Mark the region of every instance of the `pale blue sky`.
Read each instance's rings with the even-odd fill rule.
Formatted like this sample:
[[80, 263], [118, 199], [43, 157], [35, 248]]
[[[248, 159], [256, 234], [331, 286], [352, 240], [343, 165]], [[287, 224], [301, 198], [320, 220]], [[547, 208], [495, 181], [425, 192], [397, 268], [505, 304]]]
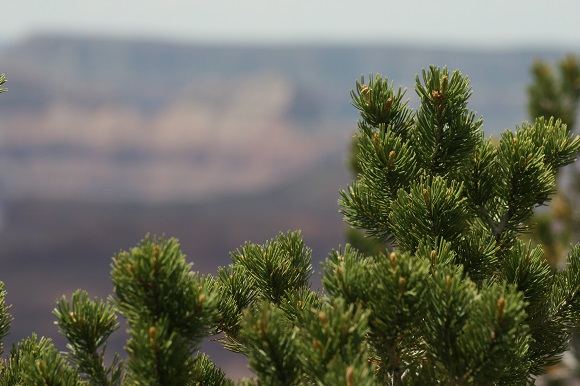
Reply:
[[554, 45], [580, 49], [580, 0], [439, 0], [403, 0], [399, 1], [377, 0], [344, 1], [340, 0], [108, 0], [93, 1], [73, 0], [6, 0], [1, 6], [0, 37], [2, 41], [20, 39], [34, 33], [45, 32], [68, 32], [128, 37], [139, 37], [203, 42], [286, 43], [362, 43], [416, 43], [459, 46], [475, 45], [479, 47]]

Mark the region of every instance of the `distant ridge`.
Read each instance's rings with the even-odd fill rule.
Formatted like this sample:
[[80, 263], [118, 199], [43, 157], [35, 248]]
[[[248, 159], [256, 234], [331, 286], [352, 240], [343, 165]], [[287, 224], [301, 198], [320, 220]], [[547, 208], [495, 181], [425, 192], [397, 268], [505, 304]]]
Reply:
[[415, 75], [431, 64], [458, 69], [469, 76], [474, 91], [470, 107], [484, 117], [485, 134], [496, 134], [525, 120], [525, 88], [529, 80], [528, 68], [535, 57], [556, 59], [566, 52], [545, 49], [465, 51], [432, 47], [374, 46], [235, 46], [194, 44], [88, 37], [38, 35], [31, 37], [0, 51], [1, 71], [8, 75], [10, 92], [0, 103], [3, 124], [0, 145], [0, 164], [7, 196], [62, 197], [156, 201], [197, 199], [223, 192], [247, 192], [270, 188], [305, 170], [331, 154], [342, 153], [356, 125], [357, 112], [350, 104], [349, 92], [362, 74], [380, 73], [408, 90], [411, 106], [417, 105], [413, 89]]
[[[47, 73], [53, 83], [81, 85], [110, 84], [122, 88], [127, 87], [157, 89], [161, 92], [176, 92], [194, 82], [210, 78], [232, 78], [267, 72], [277, 74], [300, 86], [318, 90], [325, 89], [324, 106], [334, 112], [344, 112], [349, 103], [348, 92], [361, 74], [380, 73], [402, 86], [412, 90], [415, 76], [422, 68], [432, 64], [457, 69], [470, 76], [475, 91], [473, 103], [483, 105], [483, 113], [488, 109], [506, 118], [509, 114], [504, 111], [521, 105], [531, 61], [536, 57], [555, 59], [567, 53], [560, 49], [543, 48], [514, 50], [463, 50], [447, 48], [392, 45], [351, 46], [325, 45], [304, 46], [294, 45], [272, 46], [187, 44], [180, 42], [114, 39], [105, 37], [80, 37], [60, 35], [37, 35], [6, 48], [0, 56], [5, 73], [24, 70], [38, 74]], [[494, 114], [483, 114], [492, 121]]]

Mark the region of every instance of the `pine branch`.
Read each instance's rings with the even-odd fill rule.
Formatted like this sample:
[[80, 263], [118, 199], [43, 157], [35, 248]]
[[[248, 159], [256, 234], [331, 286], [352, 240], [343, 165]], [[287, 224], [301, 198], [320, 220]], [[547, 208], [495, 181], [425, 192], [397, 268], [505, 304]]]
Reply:
[[128, 252], [121, 252], [113, 260], [111, 274], [115, 291], [114, 304], [121, 314], [126, 317], [131, 328], [129, 332], [131, 336], [127, 348], [129, 355], [127, 362], [129, 380], [135, 382], [149, 384], [178, 385], [186, 384], [193, 365], [193, 355], [202, 338], [210, 334], [211, 327], [216, 317], [215, 313], [217, 305], [211, 281], [191, 272], [191, 264], [187, 264], [184, 256], [179, 249], [179, 243], [174, 239], [169, 240], [148, 237], [140, 245]]
[[24, 340], [13, 346], [8, 362], [9, 366], [3, 371], [0, 380], [0, 385], [4, 386], [23, 385], [43, 385], [66, 386], [81, 386], [83, 383], [75, 371], [57, 351], [50, 339], [43, 338], [39, 338], [33, 333], [32, 336]]
[[[5, 74], [1, 73], [3, 74], [0, 74], [0, 86], [6, 83], [6, 81]], [[0, 93], [2, 93], [8, 91], [8, 89], [6, 88], [0, 88]]]
[[70, 351], [69, 359], [77, 365], [80, 372], [84, 373], [92, 385], [120, 385], [122, 378], [121, 373], [122, 365], [117, 354], [114, 359], [112, 366], [108, 368], [104, 365], [105, 347], [99, 352], [99, 347], [106, 346], [106, 342], [110, 335], [119, 328], [114, 308], [109, 304], [95, 299], [91, 301], [85, 291], [79, 290], [72, 294], [71, 306], [64, 295], [58, 303], [53, 313], [56, 317], [60, 332], [70, 341], [67, 347]]

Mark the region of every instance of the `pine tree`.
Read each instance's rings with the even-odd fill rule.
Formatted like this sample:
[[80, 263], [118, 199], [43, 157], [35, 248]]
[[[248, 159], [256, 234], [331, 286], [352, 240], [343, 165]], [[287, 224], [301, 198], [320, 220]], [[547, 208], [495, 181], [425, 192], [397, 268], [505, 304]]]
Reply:
[[555, 69], [548, 63], [539, 59], [535, 60], [531, 67], [532, 81], [528, 89], [528, 110], [531, 117], [548, 117], [552, 116], [559, 117], [568, 127], [571, 131], [575, 127], [578, 116], [578, 107], [580, 100], [580, 63], [574, 55], [568, 55], [558, 63], [556, 73], [554, 73]]
[[[568, 344], [571, 329], [578, 327], [580, 308], [580, 245], [571, 249], [564, 269], [554, 271], [543, 257], [542, 249], [520, 241], [534, 208], [549, 202], [559, 169], [573, 162], [580, 147], [580, 138], [572, 138], [565, 124], [558, 120], [540, 118], [503, 133], [497, 146], [483, 136], [481, 118], [467, 108], [471, 90], [466, 76], [446, 68], [431, 67], [415, 79], [421, 106], [413, 111], [404, 99], [405, 92], [379, 75], [361, 78], [352, 93], [353, 105], [360, 110], [358, 137], [358, 163], [361, 168], [356, 180], [340, 196], [339, 205], [347, 223], [393, 245], [393, 249], [369, 256], [348, 245], [331, 252], [322, 266], [323, 294], [311, 290], [311, 250], [305, 246], [299, 231], [280, 235], [261, 245], [246, 243], [231, 254], [232, 264], [219, 269], [216, 276], [204, 276], [192, 271], [176, 240], [146, 236], [138, 246], [115, 255], [110, 268], [115, 293], [106, 301], [90, 298], [84, 290], [59, 300], [54, 312], [59, 329], [69, 339], [68, 352], [58, 353], [49, 340], [33, 336], [15, 345], [2, 365], [0, 385], [348, 385], [526, 385], [559, 359]], [[256, 377], [232, 382], [205, 355], [198, 352], [200, 341], [216, 335], [226, 349], [245, 354]], [[107, 337], [118, 328], [117, 313], [129, 323], [125, 360], [116, 356], [110, 366], [104, 362]], [[10, 321], [2, 290], [0, 294], [0, 336], [8, 332]]]
[[[528, 88], [528, 112], [531, 117], [558, 117], [566, 124], [569, 131], [574, 132], [580, 103], [580, 63], [574, 55], [568, 55], [559, 62], [556, 68], [543, 60], [537, 59], [531, 67], [532, 82]], [[554, 198], [554, 204], [551, 210], [536, 214], [532, 220], [537, 225], [532, 233], [533, 240], [543, 245], [547, 259], [553, 265], [558, 265], [565, 258], [571, 242], [576, 242], [580, 240], [580, 213], [578, 209], [580, 201], [580, 171], [576, 169], [566, 168], [565, 178], [560, 178], [558, 194]]]
[[[561, 118], [570, 132], [574, 131], [580, 103], [580, 63], [576, 57], [571, 54], [560, 60], [555, 68], [545, 61], [538, 59], [531, 65], [532, 82], [528, 88], [528, 112], [531, 117], [546, 116], [557, 116]], [[536, 225], [531, 234], [532, 240], [543, 246], [546, 258], [550, 264], [557, 267], [563, 262], [572, 242], [578, 242], [580, 238], [579, 228], [580, 224], [580, 212], [576, 209], [580, 203], [580, 173], [578, 169], [567, 167], [558, 180], [559, 191], [553, 197], [554, 203], [549, 211], [543, 211], [535, 214], [531, 221]], [[577, 333], [572, 335], [570, 346], [570, 355], [567, 362], [567, 372], [560, 371], [553, 375], [549, 374], [550, 384], [561, 384], [562, 378], [573, 376], [580, 377], [580, 370], [578, 366], [580, 349], [580, 338]]]

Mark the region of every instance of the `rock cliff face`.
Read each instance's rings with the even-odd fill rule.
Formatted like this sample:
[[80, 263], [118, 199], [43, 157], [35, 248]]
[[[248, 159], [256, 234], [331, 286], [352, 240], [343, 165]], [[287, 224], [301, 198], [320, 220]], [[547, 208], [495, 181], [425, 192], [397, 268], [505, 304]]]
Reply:
[[[163, 46], [145, 49], [138, 44], [105, 43], [41, 39], [27, 42], [7, 52], [4, 71], [11, 74], [11, 96], [2, 107], [2, 167], [9, 186], [8, 194], [48, 197], [75, 197], [83, 199], [155, 201], [194, 200], [218, 193], [258, 191], [276, 185], [340, 149], [348, 137], [346, 125], [335, 122], [316, 122], [316, 130], [303, 130], [293, 115], [296, 87], [288, 77], [275, 71], [221, 74], [194, 67], [205, 60], [202, 54], [185, 57], [180, 64], [180, 49], [170, 50]], [[119, 55], [128, 56], [124, 61]]]
[[[351, 132], [355, 129], [356, 112], [349, 104], [349, 92], [359, 74], [380, 72], [412, 90], [412, 79], [422, 66], [445, 63], [470, 75], [475, 92], [471, 107], [486, 117], [486, 132], [497, 132], [525, 118], [523, 105], [528, 66], [535, 52], [469, 53], [389, 47], [231, 47], [191, 46], [154, 42], [39, 36], [6, 47], [0, 55], [1, 71], [8, 75], [10, 91], [0, 102], [0, 169], [7, 197], [19, 196], [155, 202], [194, 200], [223, 193], [257, 191], [272, 187], [304, 171], [330, 155], [344, 152]], [[410, 90], [411, 105], [414, 96]]]
[[[67, 103], [57, 98], [50, 100], [44, 108], [26, 113], [4, 112], [2, 146], [6, 157], [2, 165], [10, 174], [10, 191], [36, 192], [49, 196], [76, 196], [87, 199], [116, 199], [146, 201], [190, 200], [225, 191], [257, 191], [281, 182], [337, 149], [346, 136], [344, 128], [335, 138], [319, 133], [307, 133], [297, 128], [295, 123], [285, 117], [292, 91], [289, 83], [280, 77], [262, 76], [249, 79], [192, 86], [177, 95], [168, 95], [169, 101], [150, 112], [139, 110], [127, 104], [106, 102], [94, 105]], [[259, 95], [252, 94], [254, 85], [260, 85]]]

